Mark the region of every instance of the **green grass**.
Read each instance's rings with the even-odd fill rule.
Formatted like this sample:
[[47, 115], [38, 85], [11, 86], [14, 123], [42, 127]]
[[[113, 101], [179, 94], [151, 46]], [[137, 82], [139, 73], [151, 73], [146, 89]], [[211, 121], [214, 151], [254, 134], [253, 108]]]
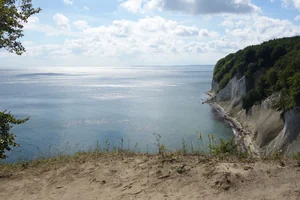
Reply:
[[[168, 151], [166, 146], [161, 141], [161, 136], [158, 134], [154, 134], [155, 140], [155, 144], [157, 148], [156, 153], [142, 153], [137, 151], [137, 143], [134, 148], [124, 148], [124, 141], [122, 138], [118, 147], [111, 147], [111, 143], [107, 139], [105, 148], [101, 148], [98, 141], [95, 148], [90, 148], [86, 151], [78, 151], [71, 155], [68, 155], [65, 151], [53, 154], [49, 146], [49, 153], [39, 153], [36, 159], [29, 161], [23, 161], [12, 164], [0, 163], [0, 175], [10, 173], [18, 170], [37, 169], [45, 171], [70, 163], [82, 163], [90, 161], [96, 161], [107, 158], [116, 157], [125, 158], [123, 157], [144, 156], [154, 156], [161, 159], [162, 163], [172, 161], [179, 156], [190, 156], [194, 158], [198, 158], [199, 162], [205, 161], [213, 159], [222, 161], [227, 160], [249, 163], [250, 162], [254, 162], [259, 158], [255, 158], [249, 150], [242, 150], [241, 145], [241, 141], [237, 141], [233, 138], [226, 141], [221, 139], [218, 143], [213, 134], [208, 135], [209, 144], [204, 146], [202, 133], [199, 133], [199, 137], [196, 145], [191, 141], [189, 146], [182, 137], [182, 145], [180, 149], [176, 151]], [[280, 161], [284, 158], [279, 153], [273, 156], [262, 158], [265, 160], [273, 160]], [[300, 161], [300, 153], [293, 155], [293, 159]]]

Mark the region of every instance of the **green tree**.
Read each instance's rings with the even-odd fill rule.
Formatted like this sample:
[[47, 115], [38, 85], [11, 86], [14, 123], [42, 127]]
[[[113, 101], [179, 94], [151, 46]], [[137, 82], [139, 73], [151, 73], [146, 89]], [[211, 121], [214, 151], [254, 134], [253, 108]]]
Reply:
[[[39, 8], [34, 9], [31, 0], [0, 0], [0, 49], [4, 48], [8, 51], [15, 54], [20, 55], [26, 51], [22, 44], [18, 39], [23, 36], [23, 30], [24, 24], [28, 22], [28, 18], [33, 15], [40, 12], [42, 10]], [[10, 132], [13, 125], [21, 124], [27, 121], [30, 118], [20, 119], [16, 118], [8, 112], [4, 111], [5, 112], [0, 112], [0, 159], [4, 159], [7, 158], [6, 151], [10, 151], [12, 147], [20, 146], [15, 141], [15, 136]]]
[[293, 99], [294, 101], [292, 106], [295, 106], [300, 104], [300, 72], [298, 72], [293, 75], [293, 76], [289, 78], [290, 90], [290, 96], [294, 98]]
[[247, 63], [249, 63], [255, 60], [256, 58], [256, 51], [252, 48], [248, 48], [250, 49], [245, 50], [245, 54], [244, 59]]
[[274, 49], [271, 54], [271, 58], [274, 60], [278, 59], [282, 56], [286, 54], [286, 50], [285, 47], [281, 46], [282, 45], [277, 45]]
[[40, 8], [34, 9], [31, 0], [0, 0], [0, 49], [3, 48], [12, 53], [17, 53], [15, 54], [20, 55], [25, 52], [25, 48], [21, 45], [21, 42], [17, 40], [23, 36], [23, 28], [24, 24], [28, 22], [28, 18], [33, 15], [40, 12], [41, 10]]
[[[267, 72], [266, 77], [267, 81], [273, 91], [274, 90], [276, 89], [278, 80], [278, 72], [273, 68], [272, 68]], [[274, 87], [275, 89], [273, 89]]]
[[15, 142], [15, 136], [12, 132], [11, 134], [11, 129], [13, 126], [14, 125], [21, 124], [30, 119], [28, 118], [22, 119], [18, 119], [16, 118], [12, 115], [11, 114], [4, 111], [5, 112], [0, 112], [0, 159], [5, 159], [7, 158], [6, 151], [10, 151], [12, 146], [13, 147], [19, 146], [20, 145]]
[[246, 83], [246, 94], [243, 100], [243, 106], [245, 109], [249, 109], [255, 104], [260, 102], [272, 94], [277, 93], [283, 94], [281, 103], [278, 104], [278, 109], [284, 112], [296, 106], [300, 106], [300, 74], [300, 36], [295, 36], [295, 37], [276, 39], [265, 42], [260, 45], [250, 46], [233, 54], [231, 54], [220, 60], [217, 64], [214, 71], [214, 80], [219, 83], [219, 90], [223, 89], [235, 75], [238, 79], [245, 75]]

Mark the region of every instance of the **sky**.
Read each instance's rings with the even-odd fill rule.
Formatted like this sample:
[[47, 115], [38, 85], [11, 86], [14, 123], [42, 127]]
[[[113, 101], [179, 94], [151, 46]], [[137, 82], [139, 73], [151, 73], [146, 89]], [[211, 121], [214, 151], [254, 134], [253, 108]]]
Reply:
[[156, 0], [53, 0], [49, 1], [41, 0], [32, 0], [34, 7], [43, 8], [40, 13], [30, 17], [28, 23], [24, 25], [24, 36], [21, 40], [27, 51], [21, 57], [7, 52], [0, 48], [0, 68], [15, 67], [104, 67], [143, 65], [197, 65], [214, 64], [221, 58], [231, 53], [250, 45], [254, 45], [270, 39], [300, 35], [300, 0]]

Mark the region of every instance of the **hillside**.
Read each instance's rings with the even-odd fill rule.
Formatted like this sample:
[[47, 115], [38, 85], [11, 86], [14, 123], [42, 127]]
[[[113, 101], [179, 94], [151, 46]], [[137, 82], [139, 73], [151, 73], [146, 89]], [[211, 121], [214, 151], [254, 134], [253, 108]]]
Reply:
[[257, 45], [248, 47], [235, 53], [233, 53], [218, 61], [215, 67], [212, 85], [212, 91], [215, 96], [214, 102], [219, 105], [242, 125], [250, 135], [255, 144], [262, 154], [271, 155], [277, 153], [291, 155], [300, 152], [300, 123], [300, 42], [300, 36], [295, 37], [276, 39]]
[[243, 109], [249, 109], [256, 103], [260, 102], [267, 97], [276, 92], [280, 92], [284, 95], [281, 95], [283, 103], [278, 104], [278, 108], [285, 111], [298, 105], [300, 105], [300, 36], [296, 37], [277, 39], [262, 43], [261, 45], [250, 46], [235, 53], [229, 55], [217, 62], [214, 72], [214, 80], [219, 83], [218, 90], [219, 91], [225, 87], [233, 77], [237, 75], [241, 77], [245, 75], [246, 81], [246, 95], [243, 99]]

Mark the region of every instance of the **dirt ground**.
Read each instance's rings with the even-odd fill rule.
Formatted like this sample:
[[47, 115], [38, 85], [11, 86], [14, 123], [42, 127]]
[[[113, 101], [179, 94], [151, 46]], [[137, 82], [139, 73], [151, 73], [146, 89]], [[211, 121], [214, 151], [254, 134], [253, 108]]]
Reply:
[[254, 163], [247, 163], [230, 161], [219, 161], [210, 159], [200, 158], [196, 156], [180, 156], [162, 160], [159, 156], [150, 156], [139, 155], [130, 157], [112, 156], [107, 156], [92, 160], [74, 161], [61, 164], [56, 164], [46, 167], [39, 166], [9, 171], [0, 171], [0, 199], [3, 200], [47, 200], [97, 200], [122, 199], [126, 200], [141, 199], [155, 199], [159, 200], [170, 199], [178, 200], [193, 199], [219, 200], [223, 199], [238, 200], [250, 199], [261, 200], [272, 200], [276, 199], [285, 200], [300, 200], [300, 165], [295, 161], [258, 161]]

